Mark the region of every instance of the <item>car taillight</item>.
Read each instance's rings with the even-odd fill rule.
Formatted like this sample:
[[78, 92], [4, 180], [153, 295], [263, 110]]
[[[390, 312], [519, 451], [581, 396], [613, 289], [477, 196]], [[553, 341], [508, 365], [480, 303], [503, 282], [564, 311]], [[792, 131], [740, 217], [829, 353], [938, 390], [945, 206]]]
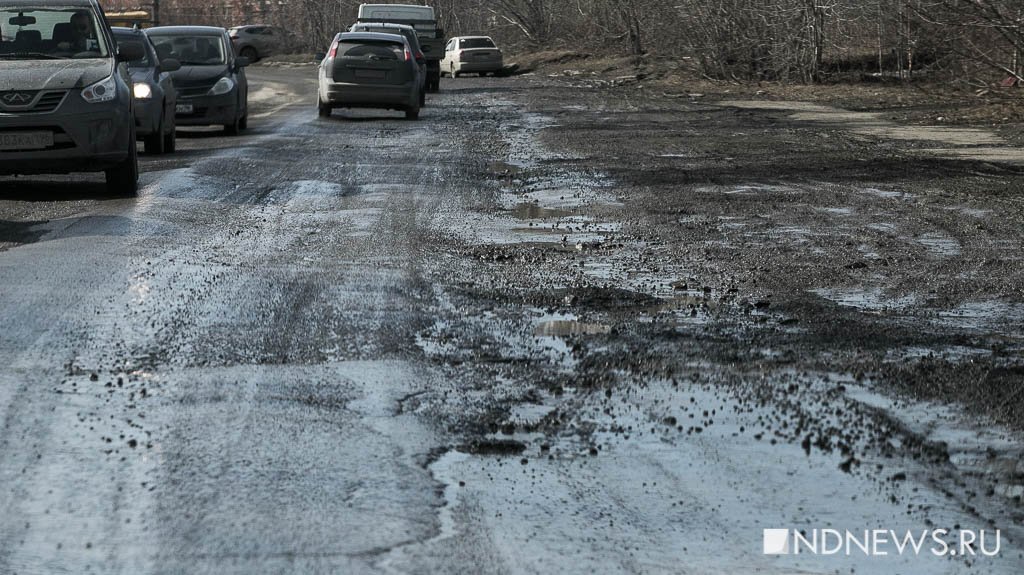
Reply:
[[331, 46], [329, 52], [329, 57], [334, 58], [335, 58], [337, 53], [338, 47], [338, 42], [334, 41]]
[[417, 52], [416, 56], [416, 60], [418, 61], [422, 61], [425, 58], [422, 52]]
[[413, 59], [412, 54], [408, 47], [407, 46], [404, 50], [404, 60], [408, 62], [412, 60]]

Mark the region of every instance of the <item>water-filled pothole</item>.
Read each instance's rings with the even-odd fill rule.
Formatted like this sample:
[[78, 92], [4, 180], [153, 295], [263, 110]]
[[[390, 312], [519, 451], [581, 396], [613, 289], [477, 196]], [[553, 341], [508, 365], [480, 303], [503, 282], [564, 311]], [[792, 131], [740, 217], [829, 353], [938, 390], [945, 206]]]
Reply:
[[534, 330], [534, 335], [552, 337], [559, 337], [579, 335], [596, 335], [607, 334], [611, 332], [611, 326], [597, 323], [590, 323], [573, 320], [553, 320], [538, 324]]

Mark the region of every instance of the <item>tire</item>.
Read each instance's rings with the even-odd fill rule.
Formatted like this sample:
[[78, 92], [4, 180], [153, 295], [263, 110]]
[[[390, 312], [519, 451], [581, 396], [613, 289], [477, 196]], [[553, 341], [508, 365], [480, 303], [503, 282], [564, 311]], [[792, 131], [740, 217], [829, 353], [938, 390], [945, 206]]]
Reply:
[[226, 135], [231, 136], [237, 136], [242, 129], [241, 124], [242, 119], [237, 117], [236, 117], [233, 123], [224, 125], [224, 131]]
[[405, 120], [418, 120], [419, 118], [420, 109], [419, 105], [415, 105], [417, 106], [406, 108], [405, 111]]
[[425, 88], [420, 91], [419, 100], [419, 105], [421, 108], [426, 106], [426, 86], [423, 87]]
[[164, 149], [165, 153], [171, 153], [175, 152], [176, 148], [176, 126], [172, 125], [170, 131], [164, 135]]
[[131, 131], [129, 156], [116, 166], [105, 171], [105, 176], [108, 193], [121, 197], [127, 197], [134, 196], [138, 190], [138, 161], [134, 127]]
[[165, 153], [166, 149], [164, 135], [165, 126], [164, 125], [164, 119], [162, 116], [155, 132], [144, 137], [144, 149], [146, 154], [151, 155], [161, 155]]
[[256, 49], [250, 46], [246, 46], [240, 51], [239, 55], [248, 59], [252, 62], [256, 62], [259, 58], [258, 51], [257, 53]]
[[320, 101], [318, 97], [318, 117], [325, 118], [330, 116], [332, 112], [332, 108]]
[[239, 128], [239, 130], [247, 130], [248, 128], [248, 118], [247, 111], [238, 122]]

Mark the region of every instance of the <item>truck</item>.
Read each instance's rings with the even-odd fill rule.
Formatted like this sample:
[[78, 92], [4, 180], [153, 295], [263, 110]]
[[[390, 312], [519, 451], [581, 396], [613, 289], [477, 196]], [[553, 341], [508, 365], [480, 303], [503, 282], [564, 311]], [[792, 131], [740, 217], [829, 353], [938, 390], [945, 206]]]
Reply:
[[440, 63], [444, 55], [445, 38], [444, 31], [438, 24], [434, 8], [430, 6], [402, 4], [360, 4], [358, 11], [357, 23], [392, 23], [408, 25], [415, 29], [426, 63], [427, 72], [426, 85], [427, 92], [438, 92], [440, 83]]

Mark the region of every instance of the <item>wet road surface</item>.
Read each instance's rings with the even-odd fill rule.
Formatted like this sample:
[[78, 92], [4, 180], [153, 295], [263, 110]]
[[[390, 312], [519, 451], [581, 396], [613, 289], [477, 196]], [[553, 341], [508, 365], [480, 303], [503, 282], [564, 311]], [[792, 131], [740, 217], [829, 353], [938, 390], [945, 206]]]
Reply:
[[[0, 407], [0, 573], [741, 573], [1021, 573], [1024, 475], [1020, 432], [1024, 357], [1019, 175], [1011, 165], [934, 158], [918, 148], [733, 105], [682, 101], [533, 78], [448, 80], [416, 123], [390, 112], [314, 114], [312, 69], [253, 68], [254, 112], [250, 131], [236, 139], [206, 130], [179, 134], [179, 154], [143, 160], [142, 190], [136, 199], [105, 198], [100, 178], [0, 179]], [[851, 529], [1001, 529], [998, 557], [762, 556], [762, 528]]]

